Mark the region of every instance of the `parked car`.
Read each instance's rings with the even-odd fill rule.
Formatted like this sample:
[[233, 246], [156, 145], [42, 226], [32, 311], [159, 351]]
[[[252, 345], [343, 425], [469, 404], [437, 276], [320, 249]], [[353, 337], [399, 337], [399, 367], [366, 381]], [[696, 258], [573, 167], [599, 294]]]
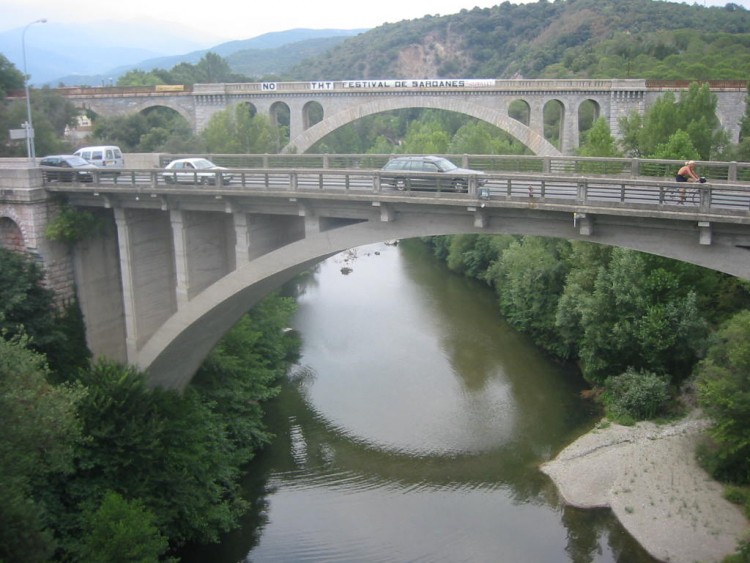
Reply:
[[[381, 180], [400, 190], [413, 189], [448, 189], [460, 192], [467, 192], [469, 177], [477, 177], [477, 186], [484, 186], [487, 181], [482, 171], [460, 168], [446, 158], [434, 156], [408, 156], [404, 157], [393, 157], [382, 169]], [[428, 173], [431, 175], [423, 176], [418, 173]]]
[[41, 159], [40, 165], [43, 169], [43, 176], [45, 181], [78, 182], [92, 182], [94, 178], [93, 171], [99, 170], [96, 166], [89, 163], [85, 160], [75, 155], [50, 155]]
[[[99, 168], [108, 169], [120, 169], [124, 167], [124, 159], [120, 148], [116, 146], [93, 146], [80, 148], [74, 154], [80, 157]], [[112, 171], [112, 174], [119, 175], [120, 171]]]
[[185, 158], [171, 161], [166, 167], [165, 171], [162, 176], [166, 183], [177, 183], [204, 184], [215, 185], [218, 180], [218, 173], [221, 173], [221, 182], [224, 184], [229, 184], [233, 177], [232, 173], [223, 171], [228, 170], [227, 168], [218, 166], [209, 160], [204, 158]]

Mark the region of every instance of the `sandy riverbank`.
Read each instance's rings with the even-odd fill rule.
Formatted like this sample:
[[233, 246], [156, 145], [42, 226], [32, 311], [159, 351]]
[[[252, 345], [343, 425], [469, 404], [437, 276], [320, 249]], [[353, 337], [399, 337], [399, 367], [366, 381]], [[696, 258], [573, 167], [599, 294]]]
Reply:
[[738, 541], [750, 533], [750, 524], [739, 508], [722, 498], [722, 486], [710, 478], [695, 460], [695, 445], [705, 431], [706, 421], [693, 416], [669, 425], [656, 425], [648, 422], [629, 427], [614, 424], [593, 430], [566, 448], [554, 459], [540, 468], [553, 479], [566, 503], [581, 508], [609, 507], [627, 530], [654, 557], [662, 561], [675, 563], [716, 562], [736, 551]]

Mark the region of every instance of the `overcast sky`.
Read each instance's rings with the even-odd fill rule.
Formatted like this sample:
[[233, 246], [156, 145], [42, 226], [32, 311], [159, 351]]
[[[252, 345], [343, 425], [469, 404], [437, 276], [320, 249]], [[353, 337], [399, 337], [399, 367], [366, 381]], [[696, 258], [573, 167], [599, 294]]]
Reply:
[[[204, 36], [207, 44], [216, 39], [224, 40], [247, 39], [270, 32], [301, 28], [324, 29], [348, 29], [371, 28], [384, 24], [431, 15], [449, 15], [477, 6], [482, 8], [500, 4], [503, 0], [379, 0], [359, 2], [336, 0], [238, 0], [215, 0], [200, 3], [174, 0], [0, 0], [0, 32], [20, 27], [40, 18], [61, 23], [103, 21], [114, 19], [152, 19], [175, 23], [195, 29], [197, 34]], [[709, 6], [724, 6], [727, 0], [696, 0], [688, 3]], [[750, 0], [734, 0], [734, 3], [750, 9]], [[526, 3], [534, 0], [510, 0], [514, 3]]]

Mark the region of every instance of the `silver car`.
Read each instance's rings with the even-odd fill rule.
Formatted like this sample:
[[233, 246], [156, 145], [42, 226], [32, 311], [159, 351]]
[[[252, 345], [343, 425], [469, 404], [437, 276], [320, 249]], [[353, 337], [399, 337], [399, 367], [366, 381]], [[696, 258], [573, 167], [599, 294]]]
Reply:
[[209, 160], [204, 158], [184, 158], [171, 161], [166, 167], [162, 175], [165, 182], [170, 184], [179, 183], [211, 185], [217, 184], [219, 176], [221, 176], [221, 184], [228, 184], [232, 181], [233, 175], [229, 172], [222, 172], [229, 169], [218, 166]]

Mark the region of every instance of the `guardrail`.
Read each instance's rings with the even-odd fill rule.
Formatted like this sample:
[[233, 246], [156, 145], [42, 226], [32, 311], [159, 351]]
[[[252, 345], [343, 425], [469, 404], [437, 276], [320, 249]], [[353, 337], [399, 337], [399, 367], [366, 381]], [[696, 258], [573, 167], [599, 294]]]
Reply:
[[[562, 156], [445, 154], [444, 156], [460, 166], [487, 172], [510, 172], [525, 173], [598, 175], [634, 178], [638, 177], [657, 178], [664, 180], [672, 180], [684, 161], [651, 159]], [[306, 154], [297, 155], [283, 154], [200, 154], [183, 154], [159, 155], [159, 162], [161, 167], [178, 158], [205, 157], [218, 165], [239, 168], [301, 168], [380, 169], [391, 157], [404, 155], [382, 154]], [[700, 174], [711, 181], [750, 182], [750, 162], [696, 161]]]
[[[458, 188], [467, 187], [466, 192], [456, 191], [457, 184], [440, 174], [414, 173], [398, 173], [408, 179], [402, 189], [396, 189], [388, 173], [377, 170], [322, 168], [304, 169], [247, 168], [230, 170], [232, 178], [227, 182], [227, 170], [181, 178], [175, 183], [172, 171], [161, 169], [122, 169], [118, 175], [103, 171], [92, 171], [92, 182], [66, 182], [45, 180], [44, 185], [49, 191], [111, 193], [145, 195], [166, 195], [170, 193], [184, 195], [278, 195], [286, 197], [318, 194], [350, 196], [419, 196], [423, 198], [449, 198], [446, 203], [465, 202], [468, 206], [479, 202], [526, 202], [637, 209], [676, 209], [737, 217], [742, 222], [750, 222], [750, 185], [731, 183], [694, 184], [644, 178], [622, 178], [568, 175], [489, 172], [482, 175], [483, 185], [478, 184], [476, 175], [465, 175]], [[412, 189], [410, 180], [418, 177], [422, 183], [434, 180], [432, 189]], [[60, 170], [43, 168], [43, 172]]]

